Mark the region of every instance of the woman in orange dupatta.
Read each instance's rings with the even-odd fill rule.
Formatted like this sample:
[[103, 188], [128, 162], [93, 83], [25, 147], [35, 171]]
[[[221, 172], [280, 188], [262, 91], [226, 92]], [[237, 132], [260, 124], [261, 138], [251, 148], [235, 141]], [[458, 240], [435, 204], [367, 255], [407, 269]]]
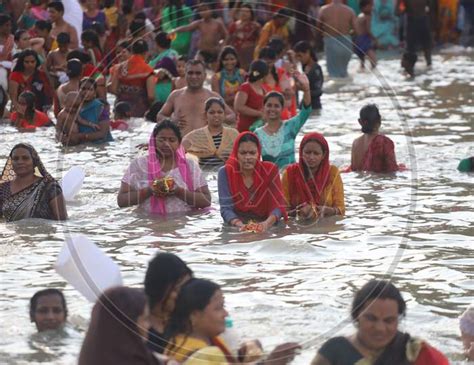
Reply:
[[155, 85], [153, 75], [153, 68], [146, 63], [145, 56], [148, 50], [148, 46], [146, 42], [140, 39], [134, 42], [132, 46], [132, 55], [129, 59], [118, 66], [118, 70], [112, 77], [112, 82], [109, 90], [117, 96], [116, 103], [123, 101], [129, 102], [132, 107], [131, 113], [133, 117], [143, 117], [146, 111], [154, 100], [154, 91]]
[[345, 211], [343, 183], [337, 167], [329, 164], [329, 149], [328, 144], [324, 136], [318, 133], [310, 133], [305, 136], [300, 144], [299, 155], [299, 162], [289, 165], [283, 173], [282, 182], [284, 194], [288, 204], [290, 213], [298, 214], [306, 219], [314, 219], [318, 217], [337, 215], [344, 215]]
[[[234, 143], [233, 150], [225, 165], [218, 171], [218, 189], [221, 214], [225, 222], [245, 230], [265, 231], [275, 224], [282, 216], [287, 219], [285, 204], [278, 167], [274, 163], [261, 161], [261, 145], [256, 135], [251, 132], [241, 132]], [[258, 220], [259, 224], [243, 224], [250, 220]]]

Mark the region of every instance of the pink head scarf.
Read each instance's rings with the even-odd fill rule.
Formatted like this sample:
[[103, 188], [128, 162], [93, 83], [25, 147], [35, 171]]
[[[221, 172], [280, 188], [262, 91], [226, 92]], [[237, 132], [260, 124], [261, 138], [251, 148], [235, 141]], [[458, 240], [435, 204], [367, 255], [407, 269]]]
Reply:
[[[155, 179], [162, 177], [160, 162], [156, 155], [156, 138], [152, 132], [149, 140], [148, 159], [148, 183], [151, 185]], [[180, 145], [175, 154], [175, 161], [181, 175], [189, 191], [194, 191], [193, 182], [190, 169], [188, 167], [184, 148]], [[151, 208], [151, 212], [162, 215], [166, 215], [166, 205], [165, 198], [162, 198], [152, 195], [150, 200]]]

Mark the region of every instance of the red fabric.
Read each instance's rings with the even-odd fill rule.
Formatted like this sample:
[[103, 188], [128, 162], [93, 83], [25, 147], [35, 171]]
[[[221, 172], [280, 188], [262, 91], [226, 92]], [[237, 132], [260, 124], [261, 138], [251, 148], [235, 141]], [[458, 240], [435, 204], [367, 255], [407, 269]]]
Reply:
[[422, 348], [414, 364], [415, 365], [449, 365], [449, 361], [443, 354], [433, 347], [423, 342]]
[[[291, 207], [296, 207], [296, 206], [306, 202], [312, 204], [319, 205], [320, 203], [321, 194], [327, 184], [330, 170], [329, 155], [329, 149], [328, 144], [324, 136], [318, 133], [311, 133], [306, 135], [305, 135], [300, 145], [299, 154], [299, 162], [292, 164], [287, 167], [288, 186], [290, 195], [290, 203]], [[317, 171], [310, 180], [306, 180], [304, 176], [304, 171], [303, 148], [308, 141], [316, 141], [322, 145], [325, 155]]]
[[[15, 71], [11, 73], [9, 79], [18, 83], [19, 85], [18, 92], [18, 96], [24, 91], [30, 91], [34, 93], [36, 98], [35, 103], [36, 109], [42, 109], [46, 105], [52, 105], [53, 97], [54, 94], [50, 84], [47, 75], [43, 71], [37, 70], [35, 73], [26, 79], [24, 77], [23, 73], [19, 71]], [[43, 85], [43, 89], [39, 91], [34, 88], [33, 84], [39, 81]]]
[[83, 65], [83, 77], [95, 77], [96, 75], [97, 74], [101, 72], [92, 64], [88, 63], [88, 64]]
[[370, 171], [378, 173], [385, 173], [394, 172], [399, 170], [396, 160], [393, 141], [389, 138], [383, 135], [377, 135], [371, 142], [364, 158], [363, 169], [365, 171]]
[[110, 122], [110, 125], [112, 129], [123, 130], [127, 130], [129, 127], [128, 123], [126, 121], [118, 119]]
[[[36, 110], [35, 111], [35, 116], [34, 114], [33, 124], [31, 124], [25, 119], [20, 120], [20, 127], [26, 129], [34, 129], [34, 128], [43, 126], [49, 123], [50, 123], [49, 117], [44, 113], [40, 111]], [[10, 117], [12, 121], [12, 122], [16, 122], [18, 118], [18, 114], [17, 112], [13, 112]]]
[[[244, 82], [246, 83], [241, 84], [238, 90], [247, 94], [248, 96], [247, 100], [245, 105], [250, 108], [257, 110], [263, 110], [263, 105], [264, 95], [261, 95], [256, 92], [250, 84], [249, 82]], [[239, 132], [249, 131], [250, 126], [259, 118], [255, 117], [246, 116], [239, 113], [238, 116], [237, 128]]]
[[[240, 139], [247, 134], [253, 135], [258, 141], [258, 137], [253, 132], [241, 132], [234, 143], [233, 150], [225, 165], [226, 172], [230, 191], [233, 197], [235, 209], [239, 212], [253, 214], [263, 219], [269, 217], [272, 211], [276, 208], [280, 209], [286, 221], [287, 215], [285, 207], [285, 199], [282, 190], [281, 182], [278, 168], [274, 163], [261, 161], [261, 146], [258, 142], [258, 156], [253, 175], [253, 184], [251, 189], [246, 188], [240, 169], [240, 165], [238, 161], [238, 148]], [[251, 198], [250, 190], [254, 193]]]

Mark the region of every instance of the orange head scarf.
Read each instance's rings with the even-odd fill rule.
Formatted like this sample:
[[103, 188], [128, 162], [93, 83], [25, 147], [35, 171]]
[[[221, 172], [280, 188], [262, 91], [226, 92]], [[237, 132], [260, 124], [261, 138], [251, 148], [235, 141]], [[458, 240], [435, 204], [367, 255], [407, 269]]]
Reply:
[[[306, 202], [311, 204], [320, 205], [321, 195], [328, 182], [330, 168], [329, 157], [329, 149], [327, 141], [322, 134], [316, 133], [312, 133], [305, 135], [300, 145], [299, 152], [299, 162], [292, 164], [287, 167], [287, 173], [290, 196], [290, 203], [291, 207], [296, 207], [296, 206]], [[307, 168], [303, 159], [303, 149], [306, 143], [311, 141], [316, 141], [321, 145], [325, 154], [320, 164], [318, 169], [312, 176], [307, 179]]]
[[[267, 218], [275, 208], [279, 208], [286, 221], [287, 215], [285, 208], [285, 201], [282, 190], [278, 167], [274, 163], [261, 161], [261, 146], [257, 136], [254, 133], [246, 131], [239, 134], [234, 143], [233, 150], [225, 165], [226, 172], [230, 191], [233, 199], [235, 209], [239, 212], [253, 214], [263, 219]], [[255, 137], [250, 140], [257, 144], [258, 152], [258, 156], [253, 175], [253, 184], [250, 189], [245, 186], [242, 175], [240, 171], [240, 164], [238, 160], [238, 149], [242, 138], [249, 135]]]

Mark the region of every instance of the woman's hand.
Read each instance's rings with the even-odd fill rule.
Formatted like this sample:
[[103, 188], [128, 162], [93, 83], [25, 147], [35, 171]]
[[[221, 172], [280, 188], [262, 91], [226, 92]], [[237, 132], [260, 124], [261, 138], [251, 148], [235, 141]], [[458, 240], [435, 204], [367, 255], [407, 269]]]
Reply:
[[297, 351], [302, 348], [298, 343], [294, 343], [288, 342], [290, 343], [284, 343], [275, 347], [273, 351], [269, 355], [263, 362], [266, 365], [285, 365], [291, 362], [297, 354]]
[[297, 206], [296, 211], [297, 209], [297, 215], [302, 216], [304, 219], [309, 220], [316, 219], [318, 215], [314, 206], [305, 202], [306, 203], [300, 204], [302, 205]]
[[337, 213], [337, 209], [332, 207], [326, 206], [318, 206], [317, 208], [320, 216], [322, 217], [326, 217], [336, 215]]
[[230, 221], [230, 223], [231, 225], [236, 227], [241, 228], [245, 225], [244, 224], [240, 219], [236, 218]]
[[294, 77], [297, 88], [305, 92], [305, 91], [309, 91], [310, 89], [309, 79], [307, 78], [306, 74], [298, 72], [295, 72], [293, 76]]

